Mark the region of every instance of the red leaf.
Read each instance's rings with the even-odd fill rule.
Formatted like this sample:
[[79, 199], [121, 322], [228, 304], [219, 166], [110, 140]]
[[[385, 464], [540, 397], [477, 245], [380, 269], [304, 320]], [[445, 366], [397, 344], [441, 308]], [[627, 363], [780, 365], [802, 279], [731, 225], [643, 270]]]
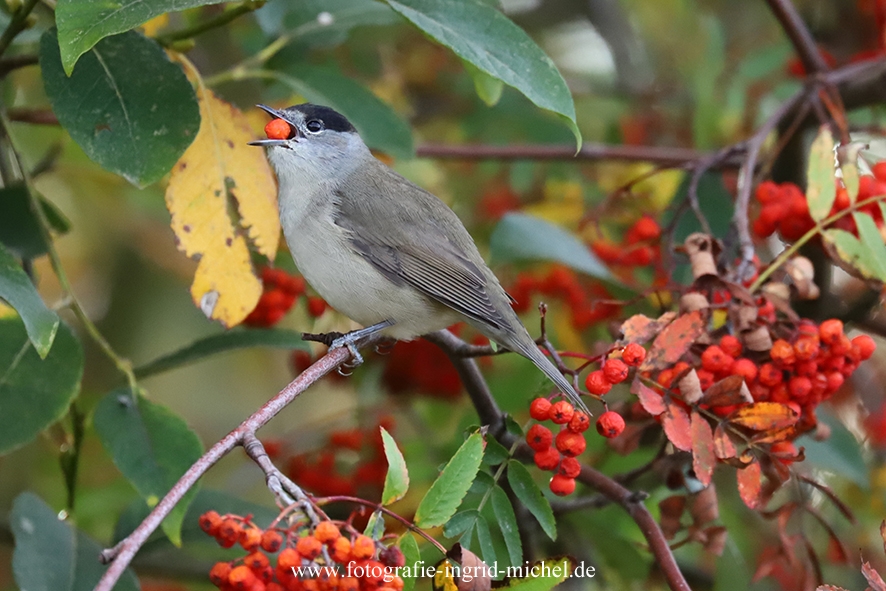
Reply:
[[662, 369], [674, 364], [688, 351], [691, 346], [706, 330], [706, 309], [690, 312], [679, 317], [662, 330], [655, 339], [640, 370]]
[[639, 401], [646, 412], [653, 416], [657, 416], [665, 411], [665, 403], [662, 395], [644, 384], [639, 377], [636, 377], [631, 387], [631, 392], [638, 396]]
[[693, 469], [698, 480], [706, 487], [710, 485], [716, 460], [714, 452], [714, 446], [713, 433], [710, 425], [707, 420], [694, 410], [691, 416], [691, 441], [693, 456]]
[[669, 312], [654, 320], [642, 314], [634, 315], [627, 319], [621, 326], [622, 342], [643, 344], [654, 337], [677, 316], [675, 312]]
[[666, 405], [666, 409], [663, 416], [662, 423], [666, 436], [673, 444], [677, 448], [683, 451], [690, 451], [692, 448], [691, 425], [690, 417], [685, 409], [672, 401], [668, 401]]
[[864, 576], [873, 591], [886, 591], [886, 584], [878, 572], [871, 566], [869, 562], [864, 562], [861, 569]]
[[731, 375], [715, 383], [706, 390], [699, 402], [713, 407], [720, 406], [729, 406], [753, 401], [741, 375]]
[[755, 460], [745, 468], [737, 471], [737, 476], [738, 490], [741, 498], [748, 507], [752, 509], [756, 509], [761, 508], [762, 504], [760, 496], [762, 488], [761, 469], [759, 462]]
[[724, 422], [717, 425], [717, 426], [713, 436], [714, 452], [715, 456], [719, 459], [727, 459], [735, 457], [737, 453], [736, 447], [730, 438], [726, 430]]
[[662, 531], [666, 539], [672, 539], [682, 528], [681, 521], [681, 517], [684, 511], [686, 503], [686, 497], [681, 495], [676, 495], [666, 498], [659, 502], [660, 518], [659, 520]]

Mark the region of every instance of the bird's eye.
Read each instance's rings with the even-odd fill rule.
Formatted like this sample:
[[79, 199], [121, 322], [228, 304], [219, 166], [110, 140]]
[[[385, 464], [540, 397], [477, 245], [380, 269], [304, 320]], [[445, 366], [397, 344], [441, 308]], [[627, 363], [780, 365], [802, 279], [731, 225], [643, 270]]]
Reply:
[[306, 123], [307, 130], [313, 133], [317, 133], [321, 131], [324, 127], [321, 121], [315, 120], [311, 120]]

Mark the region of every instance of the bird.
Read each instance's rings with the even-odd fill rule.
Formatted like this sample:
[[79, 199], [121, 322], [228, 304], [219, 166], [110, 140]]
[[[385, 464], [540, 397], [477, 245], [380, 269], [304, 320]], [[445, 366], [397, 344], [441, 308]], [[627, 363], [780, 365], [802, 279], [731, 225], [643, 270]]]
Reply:
[[278, 180], [278, 208], [285, 238], [296, 267], [314, 290], [338, 311], [364, 327], [336, 339], [330, 347], [347, 346], [357, 364], [361, 360], [354, 345], [360, 339], [377, 332], [389, 338], [408, 341], [464, 321], [496, 343], [531, 360], [575, 406], [591, 414], [571, 384], [539, 348], [511, 306], [512, 300], [477, 250], [474, 240], [455, 213], [435, 195], [417, 186], [374, 157], [349, 119], [328, 106], [305, 103], [278, 110], [264, 105], [256, 105], [274, 119], [264, 128], [268, 137], [248, 143], [263, 147]]

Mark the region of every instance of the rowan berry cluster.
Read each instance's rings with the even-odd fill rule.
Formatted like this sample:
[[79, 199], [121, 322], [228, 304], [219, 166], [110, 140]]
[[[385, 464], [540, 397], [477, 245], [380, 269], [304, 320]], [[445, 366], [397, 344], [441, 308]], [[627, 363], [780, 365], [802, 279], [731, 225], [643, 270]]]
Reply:
[[[246, 556], [227, 562], [217, 562], [208, 575], [212, 583], [223, 591], [402, 591], [404, 581], [395, 574], [395, 569], [404, 566], [405, 560], [400, 548], [383, 546], [367, 536], [360, 534], [350, 526], [326, 520], [311, 526], [299, 523], [289, 528], [271, 527], [264, 530], [252, 523], [249, 516], [221, 515], [214, 511], [209, 511], [200, 517], [200, 527], [226, 549], [238, 545], [248, 552]], [[277, 553], [275, 564], [272, 556]], [[331, 567], [317, 569], [311, 567]]]
[[657, 242], [661, 235], [661, 228], [655, 219], [648, 215], [644, 215], [635, 222], [626, 232], [622, 243], [617, 243], [604, 239], [593, 241], [590, 245], [592, 251], [604, 262], [611, 266], [640, 267], [647, 266], [660, 259], [660, 251]]
[[[261, 274], [263, 285], [263, 292], [255, 308], [244, 320], [244, 324], [249, 326], [266, 328], [274, 325], [282, 319], [300, 297], [304, 296], [306, 292], [306, 285], [303, 277], [290, 275], [281, 269], [272, 269], [267, 267], [262, 269]], [[308, 296], [306, 304], [308, 314], [315, 318], [321, 316], [325, 311], [327, 307], [326, 301], [317, 296]]]
[[[530, 405], [530, 416], [537, 421], [550, 421], [561, 428], [555, 438], [551, 429], [540, 423], [534, 424], [526, 433], [526, 442], [534, 451], [534, 462], [539, 469], [555, 472], [549, 484], [552, 492], [561, 496], [570, 495], [575, 489], [575, 478], [579, 475], [581, 467], [576, 457], [586, 450], [586, 441], [583, 434], [590, 427], [590, 417], [584, 412], [576, 409], [566, 399], [553, 402], [549, 398], [538, 397]], [[601, 396], [610, 390], [613, 384], [622, 383], [628, 376], [630, 366], [638, 366], [645, 359], [645, 350], [641, 345], [629, 344], [623, 350], [621, 359], [615, 358], [604, 360], [602, 369], [590, 373], [585, 384], [593, 395]], [[607, 410], [597, 419], [596, 426], [598, 433], [608, 438], [617, 437], [625, 427], [624, 419], [616, 412]]]
[[[777, 184], [771, 181], [764, 181], [758, 185], [755, 196], [761, 207], [759, 215], [753, 223], [752, 230], [758, 237], [765, 238], [777, 231], [785, 241], [794, 242], [814, 227], [815, 223], [810, 215], [806, 197], [800, 189], [792, 183]], [[859, 177], [859, 184], [856, 201], [860, 201], [879, 195], [886, 195], [886, 162], [879, 162], [872, 167], [873, 175], [863, 175]], [[829, 215], [833, 215], [850, 207], [851, 201], [846, 188], [838, 181], [836, 196]], [[860, 211], [871, 215], [879, 227], [883, 227], [883, 214], [877, 203], [871, 203], [861, 207]], [[847, 215], [834, 222], [833, 227], [858, 235], [856, 225], [852, 216]]]
[[572, 270], [561, 266], [554, 266], [546, 276], [539, 278], [526, 274], [520, 274], [516, 282], [507, 290], [516, 302], [513, 306], [518, 313], [528, 312], [532, 306], [532, 293], [537, 292], [548, 298], [562, 300], [568, 307], [571, 314], [571, 323], [577, 330], [583, 330], [604, 320], [615, 318], [621, 313], [621, 306], [603, 300], [611, 299], [612, 295], [602, 284], [595, 282], [583, 284]]

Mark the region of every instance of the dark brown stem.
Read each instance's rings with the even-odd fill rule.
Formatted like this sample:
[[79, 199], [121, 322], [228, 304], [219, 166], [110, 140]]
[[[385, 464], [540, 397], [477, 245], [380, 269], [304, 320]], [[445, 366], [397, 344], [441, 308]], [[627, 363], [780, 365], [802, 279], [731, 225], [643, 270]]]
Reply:
[[48, 109], [11, 108], [7, 113], [9, 120], [12, 121], [44, 125], [51, 125], [58, 126], [59, 122], [54, 112]]
[[0, 59], [0, 77], [4, 76], [10, 72], [20, 68], [39, 64], [39, 57], [36, 55], [22, 55]]
[[[578, 480], [597, 490], [609, 500], [622, 506], [638, 525], [667, 581], [672, 591], [691, 591], [660, 528], [651, 514], [642, 503], [645, 493], [631, 491], [604, 474], [587, 465], [583, 465]], [[474, 361], [454, 353], [461, 348], [463, 341], [448, 331], [439, 331], [425, 337], [443, 349], [457, 369], [476, 409], [482, 424], [490, 426], [490, 433], [494, 434], [500, 443], [509, 448], [516, 443], [516, 438], [504, 429], [504, 418], [500, 411]], [[514, 455], [524, 461], [531, 461], [531, 449], [521, 442]]]
[[808, 75], [812, 75], [829, 71], [829, 67], [823, 58], [812, 35], [793, 4], [790, 0], [767, 0], [770, 9], [778, 20], [782, 28], [789, 38]]
[[[575, 160], [590, 161], [613, 160], [650, 162], [668, 166], [678, 167], [709, 157], [709, 153], [686, 148], [649, 146], [616, 146], [585, 143], [577, 154], [573, 146], [545, 145], [453, 145], [427, 144], [416, 147], [416, 155], [423, 158], [477, 160], [489, 159], [496, 160]], [[739, 168], [741, 162], [738, 157], [725, 158], [717, 164], [716, 168], [727, 169]]]
[[[111, 564], [93, 591], [110, 591], [142, 545], [181, 499], [212, 466], [236, 447], [249, 444], [254, 456], [261, 458], [262, 454], [255, 447], [255, 433], [305, 390], [320, 379], [350, 359], [350, 352], [345, 348], [337, 348], [330, 351], [303, 372], [274, 397], [213, 446], [195, 463], [187, 471], [133, 532], [114, 547], [103, 551], [101, 555], [102, 562]], [[381, 336], [374, 335], [366, 340], [365, 346], [371, 346], [380, 340]], [[280, 474], [275, 470], [266, 470], [266, 474]]]

